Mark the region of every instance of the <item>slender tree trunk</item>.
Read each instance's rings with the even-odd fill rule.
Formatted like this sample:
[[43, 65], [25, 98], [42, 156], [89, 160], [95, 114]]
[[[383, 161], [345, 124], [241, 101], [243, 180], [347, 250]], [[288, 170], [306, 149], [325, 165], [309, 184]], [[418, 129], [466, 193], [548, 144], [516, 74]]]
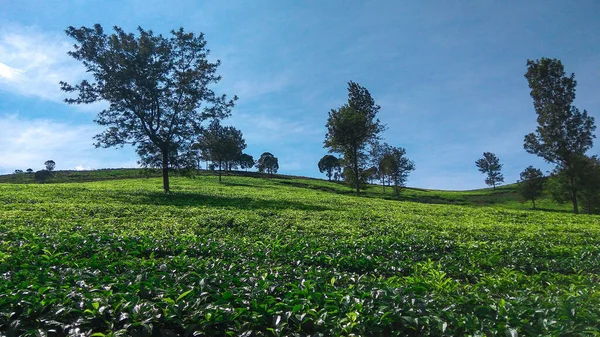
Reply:
[[536, 209], [535, 200], [535, 199], [533, 196], [532, 199], [533, 209]]
[[355, 146], [353, 149], [353, 165], [355, 176], [356, 193], [357, 195], [358, 196], [360, 192], [360, 183], [358, 165], [357, 150]]
[[570, 179], [571, 191], [571, 195], [573, 206], [574, 215], [575, 214], [579, 214], [578, 204], [577, 195], [577, 190], [575, 186], [573, 174], [572, 176], [571, 174]]
[[222, 163], [223, 162], [219, 161], [219, 174], [218, 172], [219, 182], [223, 181], [222, 180], [221, 175]]
[[169, 193], [170, 191], [169, 183], [168, 166], [168, 150], [163, 149], [162, 152], [162, 167], [163, 185], [165, 193]]

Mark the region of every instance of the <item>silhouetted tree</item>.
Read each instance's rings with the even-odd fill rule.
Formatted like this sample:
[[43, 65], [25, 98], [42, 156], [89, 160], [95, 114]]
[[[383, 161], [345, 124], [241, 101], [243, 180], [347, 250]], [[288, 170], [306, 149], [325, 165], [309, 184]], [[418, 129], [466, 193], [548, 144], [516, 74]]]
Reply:
[[278, 163], [278, 159], [268, 152], [264, 152], [260, 157], [257, 162], [256, 166], [257, 166], [259, 172], [265, 172], [269, 174], [270, 175], [277, 173], [279, 167]]
[[207, 158], [218, 166], [219, 176], [219, 183], [221, 180], [221, 173], [223, 168], [229, 169], [230, 167], [228, 163], [238, 160], [242, 154], [242, 151], [247, 147], [241, 131], [238, 130], [231, 126], [227, 126], [223, 127], [218, 120], [213, 120], [207, 128], [202, 133], [198, 140], [200, 147], [206, 150]]
[[56, 163], [52, 160], [48, 160], [44, 162], [44, 164], [46, 168], [46, 170], [50, 171], [50, 172], [54, 170]]
[[534, 166], [528, 166], [524, 171], [520, 173], [520, 178], [519, 187], [521, 195], [527, 200], [532, 200], [532, 206], [534, 209], [536, 208], [535, 201], [538, 197], [542, 195], [543, 190], [544, 186], [544, 178], [543, 174], [541, 170], [533, 167]]
[[19, 169], [16, 169], [14, 172], [15, 175], [23, 174], [24, 173], [23, 170]]
[[169, 192], [169, 168], [170, 150], [192, 142], [201, 130], [201, 123], [208, 118], [223, 118], [229, 115], [235, 99], [227, 100], [225, 95], [217, 96], [208, 86], [219, 81], [221, 77], [215, 74], [221, 61], [210, 63], [207, 58], [209, 51], [202, 33], [196, 35], [186, 32], [181, 28], [168, 37], [138, 28], [138, 34], [126, 33], [119, 27], [114, 27], [114, 33], [107, 36], [101, 25], [97, 24], [92, 28], [67, 28], [66, 34], [75, 39], [77, 43], [69, 54], [84, 65], [93, 78], [93, 82], [85, 80], [75, 86], [61, 81], [61, 89], [68, 93], [77, 92], [79, 96], [64, 100], [72, 104], [86, 104], [104, 100], [109, 102], [109, 107], [99, 112], [95, 122], [106, 127], [105, 131], [95, 137], [97, 147], [109, 147], [130, 144], [134, 146], [146, 146], [147, 142], [159, 149], [162, 157], [162, 167], [163, 185], [165, 192]]
[[32, 173], [33, 171], [33, 169], [31, 168], [29, 168], [25, 171], [28, 173]]
[[250, 155], [245, 153], [242, 153], [239, 159], [239, 163], [241, 168], [246, 170], [246, 171], [251, 168], [256, 164], [256, 162], [253, 157], [253, 156]]
[[320, 172], [323, 173], [325, 172], [328, 179], [330, 182], [336, 168], [340, 167], [341, 166], [340, 162], [338, 158], [332, 155], [325, 155], [320, 159], [318, 163], [318, 167]]
[[345, 172], [344, 177], [349, 178], [351, 173], [354, 177], [351, 182], [355, 187], [357, 195], [360, 193], [361, 179], [360, 175], [364, 168], [367, 156], [365, 149], [371, 141], [375, 140], [378, 134], [384, 130], [385, 128], [376, 117], [381, 106], [376, 105], [368, 90], [354, 82], [350, 81], [348, 85], [348, 103], [336, 110], [331, 110], [326, 124], [327, 132], [324, 143], [324, 147], [329, 148], [329, 152], [340, 153], [344, 156], [344, 160], [350, 172]]
[[573, 73], [567, 77], [561, 61], [556, 59], [542, 58], [538, 60], [527, 60], [527, 71], [525, 76], [528, 81], [537, 117], [538, 126], [535, 132], [525, 136], [524, 147], [527, 152], [538, 155], [548, 162], [556, 164], [557, 170], [562, 172], [568, 180], [568, 185], [561, 185], [568, 189], [573, 207], [573, 213], [578, 213], [578, 191], [575, 174], [578, 170], [575, 166], [576, 156], [583, 156], [587, 150], [593, 146], [593, 133], [595, 129], [594, 118], [588, 115], [587, 111], [580, 112], [574, 105], [576, 81]]
[[479, 159], [475, 162], [477, 167], [479, 171], [487, 175], [485, 182], [488, 186], [492, 186], [495, 190], [496, 185], [500, 183], [504, 182], [504, 178], [501, 172], [502, 164], [500, 164], [498, 159], [495, 154], [488, 152], [484, 152], [483, 155], [484, 157]]

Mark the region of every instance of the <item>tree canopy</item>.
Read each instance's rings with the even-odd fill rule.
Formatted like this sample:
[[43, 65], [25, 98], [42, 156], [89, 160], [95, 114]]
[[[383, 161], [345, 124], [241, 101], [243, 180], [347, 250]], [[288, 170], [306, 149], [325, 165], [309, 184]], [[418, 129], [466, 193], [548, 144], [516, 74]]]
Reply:
[[256, 162], [253, 157], [252, 155], [246, 153], [242, 153], [240, 157], [239, 158], [239, 164], [241, 168], [247, 170], [255, 166]]
[[366, 164], [367, 153], [365, 151], [370, 142], [376, 140], [379, 133], [383, 131], [385, 127], [377, 118], [377, 114], [380, 109], [380, 105], [377, 105], [367, 89], [352, 81], [348, 83], [348, 103], [337, 109], [333, 109], [329, 112], [329, 116], [326, 124], [327, 132], [324, 143], [324, 147], [329, 148], [330, 152], [342, 154], [353, 177], [352, 181], [355, 185], [356, 193], [360, 193], [361, 172]]
[[540, 197], [542, 194], [544, 186], [544, 177], [542, 171], [532, 166], [528, 166], [524, 171], [520, 173], [520, 178], [519, 187], [521, 195], [527, 200], [532, 200], [532, 206], [535, 210], [536, 207], [535, 202], [536, 198]]
[[495, 190], [496, 185], [500, 183], [504, 182], [504, 178], [501, 172], [502, 164], [499, 163], [499, 159], [494, 153], [488, 152], [483, 152], [483, 158], [478, 159], [475, 163], [479, 171], [487, 175], [485, 181], [488, 186], [492, 186]]
[[332, 155], [325, 155], [319, 160], [318, 165], [319, 171], [322, 173], [326, 173], [326, 175], [330, 181], [332, 181], [331, 180], [336, 169], [338, 169], [341, 167], [340, 160], [336, 157]]
[[46, 168], [46, 170], [51, 171], [53, 171], [56, 165], [55, 161], [53, 160], [48, 160], [44, 162], [44, 164]]
[[578, 213], [577, 188], [575, 181], [575, 157], [583, 155], [593, 146], [593, 132], [596, 128], [593, 117], [588, 115], [586, 109], [582, 112], [574, 106], [576, 81], [573, 74], [566, 76], [562, 62], [557, 59], [542, 58], [538, 60], [527, 60], [527, 71], [525, 75], [531, 90], [530, 94], [533, 99], [538, 125], [535, 132], [525, 136], [524, 147], [527, 152], [538, 155], [548, 162], [556, 164], [559, 170], [563, 170], [569, 181], [568, 186], [574, 213]]
[[221, 181], [221, 173], [224, 165], [234, 161], [238, 161], [242, 154], [242, 151], [247, 147], [241, 131], [231, 126], [222, 126], [218, 120], [213, 120], [207, 128], [203, 130], [198, 140], [199, 147], [203, 149], [206, 153], [206, 158], [216, 164], [219, 172], [219, 181]]
[[257, 164], [256, 165], [260, 173], [264, 172], [268, 173], [270, 175], [277, 173], [278, 169], [279, 169], [278, 160], [272, 153], [268, 152], [263, 152], [257, 162]]
[[114, 34], [106, 34], [101, 25], [97, 24], [92, 28], [85, 27], [77, 28], [70, 26], [65, 32], [77, 42], [68, 54], [83, 64], [94, 80], [86, 79], [75, 85], [61, 81], [61, 89], [68, 93], [77, 93], [76, 97], [65, 99], [69, 104], [87, 104], [99, 101], [108, 101], [109, 107], [99, 112], [95, 122], [107, 128], [95, 138], [97, 147], [109, 147], [130, 144], [139, 148], [150, 143], [160, 151], [162, 157], [163, 185], [165, 192], [169, 191], [168, 170], [171, 150], [193, 141], [200, 131], [202, 121], [211, 118], [219, 119], [230, 115], [236, 97], [230, 100], [224, 95], [218, 96], [208, 86], [221, 80], [216, 72], [221, 61], [209, 62], [207, 58], [209, 53], [203, 34], [186, 33], [183, 28], [172, 31], [168, 38], [138, 27], [137, 34], [127, 33], [119, 27], [114, 27]]

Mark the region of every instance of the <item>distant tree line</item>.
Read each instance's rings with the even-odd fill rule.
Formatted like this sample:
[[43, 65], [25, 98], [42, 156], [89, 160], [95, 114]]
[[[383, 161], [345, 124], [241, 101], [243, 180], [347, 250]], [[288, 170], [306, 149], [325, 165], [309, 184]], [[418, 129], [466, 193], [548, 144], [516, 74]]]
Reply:
[[[182, 28], [164, 36], [138, 27], [137, 34], [127, 33], [117, 26], [110, 35], [98, 24], [91, 27], [68, 27], [65, 33], [76, 41], [69, 55], [82, 62], [93, 81], [87, 79], [75, 84], [61, 82], [61, 90], [75, 95], [64, 100], [71, 104], [87, 104], [102, 100], [109, 102], [109, 107], [99, 113], [95, 121], [106, 129], [95, 137], [97, 147], [109, 147], [129, 144], [135, 147], [142, 166], [162, 168], [164, 191], [169, 192], [169, 168], [199, 168], [202, 161], [219, 171], [219, 181], [223, 170], [256, 168], [272, 176], [280, 168], [277, 158], [267, 151], [257, 160], [245, 152], [246, 145], [241, 132], [233, 127], [221, 125], [221, 121], [230, 116], [237, 97], [229, 98], [225, 95], [217, 95], [209, 86], [220, 81], [217, 71], [221, 61], [209, 61], [204, 35], [187, 32]], [[576, 81], [573, 74], [567, 77], [560, 59], [527, 60], [526, 76], [537, 116], [538, 128], [524, 138], [524, 150], [556, 165], [549, 178], [541, 179], [538, 168], [528, 167], [521, 174], [522, 194], [534, 204], [545, 187], [555, 200], [572, 202], [574, 213], [579, 213], [581, 207], [587, 212], [597, 212], [600, 208], [600, 167], [598, 158], [587, 156], [586, 152], [593, 146], [594, 118], [574, 106]], [[318, 167], [331, 180], [343, 180], [354, 188], [357, 194], [370, 182], [380, 181], [383, 189], [391, 185], [398, 196], [415, 166], [407, 157], [406, 149], [382, 142], [381, 135], [386, 127], [377, 117], [381, 107], [377, 105], [368, 90], [351, 80], [348, 84], [348, 99], [346, 104], [329, 111], [324, 146], [330, 153], [319, 160]], [[476, 162], [477, 169], [486, 175], [485, 183], [494, 188], [505, 181], [498, 158], [493, 152], [486, 152]], [[53, 167], [44, 170], [51, 173]]]

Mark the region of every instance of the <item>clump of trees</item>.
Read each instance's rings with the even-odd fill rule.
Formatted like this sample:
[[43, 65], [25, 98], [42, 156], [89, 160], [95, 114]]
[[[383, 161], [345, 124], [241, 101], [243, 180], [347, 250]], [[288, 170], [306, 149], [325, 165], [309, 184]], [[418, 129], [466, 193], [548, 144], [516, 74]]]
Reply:
[[66, 102], [72, 104], [87, 104], [99, 101], [109, 101], [109, 107], [99, 112], [95, 122], [107, 128], [95, 137], [97, 147], [110, 147], [131, 144], [142, 154], [160, 154], [164, 191], [169, 192], [169, 164], [178, 154], [187, 153], [202, 129], [202, 122], [211, 119], [221, 119], [230, 115], [236, 97], [229, 99], [224, 95], [217, 95], [209, 88], [210, 84], [216, 83], [222, 78], [216, 74], [221, 61], [210, 62], [207, 57], [209, 53], [204, 35], [187, 32], [182, 28], [172, 31], [168, 37], [138, 27], [137, 34], [124, 32], [120, 27], [114, 27], [113, 34], [107, 34], [101, 25], [97, 24], [92, 27], [67, 27], [66, 34], [77, 42], [69, 53], [74, 59], [81, 61], [94, 80], [86, 80], [74, 85], [61, 81], [61, 89], [67, 93], [76, 93], [75, 98], [66, 98]]
[[279, 168], [278, 159], [272, 153], [268, 152], [261, 153], [261, 155], [256, 164], [259, 172], [263, 173], [265, 172], [270, 175], [276, 174]]
[[401, 188], [403, 188], [411, 171], [415, 170], [415, 164], [406, 157], [406, 151], [404, 148], [391, 146], [386, 143], [380, 143], [376, 142], [372, 144], [371, 153], [371, 161], [374, 165], [372, 171], [376, 172], [377, 176], [380, 180], [384, 193], [386, 184], [389, 186], [393, 186], [397, 196], [399, 198]]
[[325, 173], [330, 182], [334, 176], [334, 173], [341, 171], [341, 164], [340, 159], [332, 155], [325, 155], [319, 160], [318, 165], [319, 170], [321, 173]]
[[[367, 89], [354, 82], [350, 81], [348, 85], [348, 102], [339, 108], [330, 110], [326, 125], [327, 131], [324, 143], [324, 147], [329, 149], [329, 152], [342, 154], [341, 162], [343, 167], [342, 175], [347, 182], [354, 187], [358, 196], [363, 185], [372, 177], [380, 174], [379, 161], [384, 157], [373, 159], [373, 148], [378, 146], [379, 134], [385, 130], [385, 125], [380, 122], [377, 115], [381, 107], [377, 105]], [[405, 158], [405, 149], [397, 148], [393, 151], [396, 161], [390, 170], [395, 169], [393, 180], [398, 191], [404, 183], [409, 172], [414, 170], [414, 164]], [[370, 161], [378, 164], [367, 167]], [[388, 162], [394, 162], [389, 157]]]
[[543, 192], [544, 187], [545, 179], [541, 170], [533, 167], [534, 166], [528, 166], [524, 171], [520, 173], [520, 177], [519, 188], [521, 194], [525, 200], [532, 200], [532, 206], [535, 210], [536, 207], [535, 200], [541, 196]]
[[[243, 138], [242, 132], [231, 126], [222, 126], [218, 120], [214, 120], [207, 128], [203, 130], [201, 135], [198, 139], [199, 147], [205, 152], [204, 157], [214, 163], [218, 169], [219, 182], [221, 182], [221, 173], [223, 168], [229, 170], [237, 163], [241, 163], [242, 151], [246, 148], [246, 144]], [[249, 158], [245, 157], [246, 161]]]
[[[525, 136], [524, 147], [526, 151], [539, 156], [548, 162], [556, 165], [554, 172], [555, 180], [552, 185], [555, 197], [558, 201], [568, 199], [572, 204], [574, 213], [579, 213], [579, 201], [586, 193], [582, 189], [586, 184], [582, 182], [589, 178], [585, 173], [584, 167], [594, 160], [584, 155], [593, 145], [593, 132], [596, 128], [593, 117], [588, 115], [586, 110], [581, 111], [574, 105], [576, 82], [573, 73], [567, 77], [561, 60], [556, 59], [542, 58], [538, 60], [527, 60], [527, 71], [525, 75], [531, 90], [530, 94], [533, 100], [538, 126], [534, 132]], [[599, 194], [600, 190], [596, 189], [594, 193]]]
[[485, 182], [488, 186], [492, 186], [494, 190], [499, 183], [504, 182], [504, 178], [501, 172], [502, 164], [500, 164], [499, 159], [494, 153], [488, 152], [483, 152], [483, 158], [479, 159], [475, 162], [477, 167], [480, 172], [486, 174]]

